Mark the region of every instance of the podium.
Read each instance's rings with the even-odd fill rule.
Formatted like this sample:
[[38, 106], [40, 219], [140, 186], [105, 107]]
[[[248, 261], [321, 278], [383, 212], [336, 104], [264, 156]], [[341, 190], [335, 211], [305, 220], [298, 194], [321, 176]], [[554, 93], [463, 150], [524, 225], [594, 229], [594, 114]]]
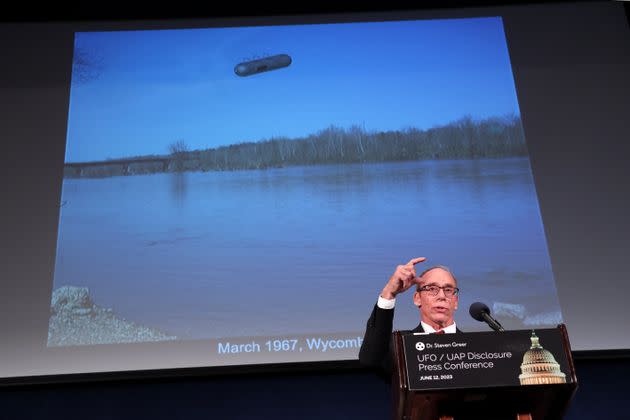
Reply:
[[562, 419], [578, 387], [566, 327], [561, 324], [554, 328], [497, 332], [482, 332], [447, 334], [417, 334], [397, 331], [393, 332], [394, 367], [392, 375], [393, 407], [392, 419], [397, 420], [465, 420], [474, 419], [497, 420], [541, 420]]

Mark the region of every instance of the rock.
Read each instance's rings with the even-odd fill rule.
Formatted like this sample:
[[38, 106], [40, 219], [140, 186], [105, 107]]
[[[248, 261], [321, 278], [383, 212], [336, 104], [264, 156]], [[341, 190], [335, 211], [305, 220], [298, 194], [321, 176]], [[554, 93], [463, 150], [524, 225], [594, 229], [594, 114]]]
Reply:
[[560, 311], [554, 311], [546, 313], [530, 314], [527, 310], [525, 306], [521, 304], [517, 304], [501, 302], [494, 302], [492, 314], [496, 318], [508, 329], [519, 329], [524, 328], [552, 326], [562, 323], [562, 315]]
[[551, 326], [560, 324], [563, 322], [562, 315], [560, 311], [551, 312], [533, 315], [527, 316], [524, 321], [525, 325], [530, 326], [549, 325]]
[[510, 317], [514, 317], [520, 319], [524, 319], [526, 315], [526, 310], [524, 306], [525, 305], [500, 302], [493, 302], [493, 314], [496, 316]]
[[85, 287], [64, 286], [53, 291], [51, 303], [51, 313], [56, 314], [65, 311], [71, 311], [79, 314], [83, 313], [88, 314], [92, 311], [94, 304], [89, 293], [89, 289]]
[[51, 316], [49, 321], [48, 346], [92, 345], [97, 344], [108, 344], [142, 342], [166, 341], [177, 340], [176, 336], [169, 335], [154, 328], [147, 327], [118, 317], [111, 308], [103, 308], [95, 304], [90, 296], [88, 288], [83, 287], [63, 286], [53, 292], [51, 307]]

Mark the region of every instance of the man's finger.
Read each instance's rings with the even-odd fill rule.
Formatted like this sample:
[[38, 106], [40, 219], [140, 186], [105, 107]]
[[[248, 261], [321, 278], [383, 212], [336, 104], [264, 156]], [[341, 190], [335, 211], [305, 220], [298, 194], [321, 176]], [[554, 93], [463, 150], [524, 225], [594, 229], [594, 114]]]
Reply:
[[414, 258], [410, 260], [407, 264], [408, 265], [413, 265], [417, 264], [426, 260], [426, 258], [424, 257], [417, 257], [419, 258]]

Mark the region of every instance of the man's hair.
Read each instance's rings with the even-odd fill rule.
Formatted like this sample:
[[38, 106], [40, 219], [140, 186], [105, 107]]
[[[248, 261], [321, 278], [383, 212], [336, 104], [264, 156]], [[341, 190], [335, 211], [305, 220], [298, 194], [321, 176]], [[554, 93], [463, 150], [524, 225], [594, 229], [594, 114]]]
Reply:
[[[421, 273], [417, 278], [421, 278], [428, 272], [435, 269], [441, 269], [447, 272], [452, 276], [455, 281], [457, 287], [458, 282], [456, 277], [452, 271], [447, 266], [441, 265], [436, 265], [428, 268]], [[415, 290], [419, 292], [422, 286], [418, 283]]]

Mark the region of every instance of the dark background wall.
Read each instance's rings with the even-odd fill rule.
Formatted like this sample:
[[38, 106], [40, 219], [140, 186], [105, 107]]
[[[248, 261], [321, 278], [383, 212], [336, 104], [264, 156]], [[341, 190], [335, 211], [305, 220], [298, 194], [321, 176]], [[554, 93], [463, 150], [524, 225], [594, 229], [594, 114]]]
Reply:
[[[390, 419], [391, 396], [389, 386], [372, 374], [358, 369], [347, 368], [306, 373], [254, 374], [202, 377], [185, 377], [166, 379], [154, 379], [31, 386], [0, 389], [0, 419], [58, 419], [62, 420], [105, 419], [236, 419], [332, 419]], [[627, 419], [627, 379], [630, 375], [630, 363], [627, 358], [577, 359], [576, 368], [579, 386], [566, 418], [572, 420], [605, 418], [612, 419]]]
[[[388, 419], [391, 401], [389, 386], [374, 375], [353, 364], [340, 366], [316, 365], [308, 370], [278, 373], [203, 374], [197, 371], [194, 377], [187, 374], [139, 379], [100, 378], [91, 380], [43, 385], [22, 385], [0, 388], [0, 419], [136, 419], [140, 418], [163, 419], [360, 419]], [[215, 10], [211, 4], [192, 6], [184, 3], [160, 5], [85, 4], [73, 7], [53, 5], [37, 9], [24, 2], [10, 12], [3, 12], [0, 22], [47, 22], [51, 21], [178, 18], [243, 15], [281, 14], [400, 10], [407, 6], [390, 2], [385, 6], [369, 8], [364, 5], [275, 5], [271, 3], [245, 7], [235, 3], [222, 10]], [[609, 418], [616, 419], [627, 418], [626, 394], [630, 389], [626, 382], [630, 374], [630, 359], [626, 353], [583, 353], [577, 355], [576, 365], [579, 387], [567, 418], [572, 419]], [[415, 6], [426, 8], [471, 7], [515, 3], [509, 2], [440, 1]], [[4, 148], [10, 140], [0, 139]]]

